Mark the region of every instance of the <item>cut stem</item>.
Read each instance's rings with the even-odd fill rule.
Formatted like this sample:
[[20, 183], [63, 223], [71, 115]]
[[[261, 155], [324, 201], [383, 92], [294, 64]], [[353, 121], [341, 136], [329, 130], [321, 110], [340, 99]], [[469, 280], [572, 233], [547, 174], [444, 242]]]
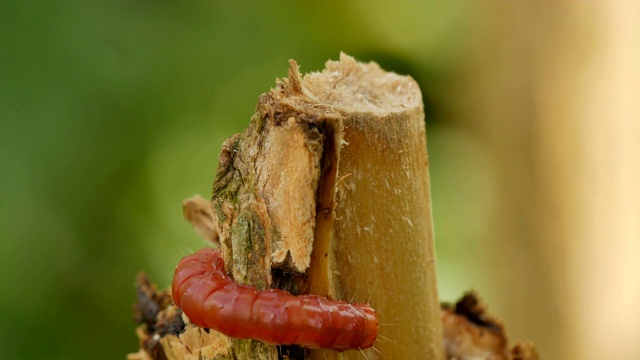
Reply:
[[[379, 337], [372, 349], [339, 353], [327, 350], [309, 350], [311, 359], [362, 359], [363, 354], [369, 358], [443, 360], [442, 329], [436, 283], [425, 124], [420, 89], [413, 79], [384, 71], [375, 63], [363, 64], [342, 53], [340, 61], [328, 62], [326, 70], [302, 77], [295, 62], [291, 61], [288, 79], [283, 79], [274, 90], [261, 96], [256, 112], [247, 130], [225, 141], [213, 192], [214, 227], [219, 236], [227, 270], [236, 281], [263, 289], [276, 286], [297, 293], [311, 293], [345, 301], [369, 302], [378, 312], [380, 323]], [[275, 347], [250, 340], [234, 340], [228, 350], [238, 359], [277, 359]]]

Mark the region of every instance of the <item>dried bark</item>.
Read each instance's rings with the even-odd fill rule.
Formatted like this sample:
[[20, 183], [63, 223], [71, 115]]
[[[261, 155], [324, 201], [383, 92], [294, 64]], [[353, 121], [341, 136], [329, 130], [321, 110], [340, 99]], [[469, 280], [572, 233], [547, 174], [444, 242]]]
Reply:
[[486, 306], [474, 292], [468, 292], [454, 305], [442, 304], [442, 319], [444, 334], [444, 345], [447, 359], [464, 360], [539, 360], [538, 355], [532, 343], [518, 343], [509, 351], [508, 342], [503, 323], [490, 314]]

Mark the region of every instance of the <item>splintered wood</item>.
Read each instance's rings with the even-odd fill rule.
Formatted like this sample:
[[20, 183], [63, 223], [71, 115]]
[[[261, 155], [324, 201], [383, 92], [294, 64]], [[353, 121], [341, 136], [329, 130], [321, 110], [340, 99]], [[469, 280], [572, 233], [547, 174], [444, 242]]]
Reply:
[[211, 209], [211, 204], [199, 195], [194, 195], [194, 196], [183, 201], [182, 205], [184, 218], [189, 221], [198, 235], [214, 247], [219, 247], [220, 245], [217, 231], [215, 228], [214, 215]]
[[[200, 233], [211, 242], [219, 241], [227, 272], [235, 281], [262, 289], [285, 288], [295, 294], [311, 293], [337, 300], [368, 302], [379, 312], [380, 335], [373, 348], [340, 353], [328, 350], [308, 349], [285, 357], [292, 359], [409, 359], [444, 360], [440, 311], [436, 288], [426, 134], [420, 89], [413, 79], [382, 70], [376, 63], [363, 64], [342, 53], [339, 61], [328, 61], [324, 71], [301, 76], [296, 62], [290, 61], [289, 76], [277, 82], [276, 88], [260, 96], [255, 113], [245, 131], [230, 138], [224, 143], [213, 188], [211, 219], [193, 200], [185, 203], [185, 214]], [[193, 358], [278, 359], [277, 347], [250, 340], [230, 340], [218, 347], [224, 351], [216, 355], [200, 352], [185, 344]], [[185, 334], [196, 331], [204, 339], [201, 330], [187, 324], [184, 334], [158, 341], [166, 351], [175, 354]]]

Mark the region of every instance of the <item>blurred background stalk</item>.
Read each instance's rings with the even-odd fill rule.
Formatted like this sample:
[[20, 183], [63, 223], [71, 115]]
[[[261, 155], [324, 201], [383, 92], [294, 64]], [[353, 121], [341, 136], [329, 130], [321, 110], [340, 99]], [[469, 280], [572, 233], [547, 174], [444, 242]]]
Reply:
[[246, 127], [259, 94], [274, 86], [274, 76], [286, 76], [288, 58], [296, 59], [304, 72], [320, 70], [324, 61], [337, 58], [341, 50], [363, 61], [376, 60], [386, 69], [413, 76], [422, 87], [426, 110], [440, 294], [443, 300], [453, 300], [468, 288], [476, 288], [506, 325], [511, 338], [534, 340], [544, 359], [638, 359], [640, 350], [635, 339], [640, 331], [640, 317], [634, 307], [640, 300], [640, 166], [640, 24], [640, 8], [634, 1], [587, 4], [564, 1], [521, 2], [491, 1], [412, 2], [348, 1], [258, 3], [114, 1], [63, 1], [0, 2], [0, 284], [4, 290], [0, 302], [0, 359], [119, 358], [137, 348], [130, 311], [135, 273], [143, 267], [158, 284], [167, 287], [175, 265], [182, 256], [204, 245], [182, 218], [180, 202], [195, 193], [209, 196], [222, 140]]

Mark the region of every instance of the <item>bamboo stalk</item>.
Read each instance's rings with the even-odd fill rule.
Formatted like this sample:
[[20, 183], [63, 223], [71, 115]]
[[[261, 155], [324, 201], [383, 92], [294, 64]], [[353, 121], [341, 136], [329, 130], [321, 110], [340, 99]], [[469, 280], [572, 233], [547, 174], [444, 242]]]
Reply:
[[[271, 252], [265, 252], [260, 273], [282, 264], [299, 271], [307, 271], [311, 292], [337, 299], [368, 301], [380, 310], [381, 336], [375, 346], [377, 350], [366, 350], [365, 355], [371, 359], [382, 355], [396, 357], [423, 355], [424, 359], [442, 359], [441, 330], [436, 290], [426, 140], [420, 89], [412, 79], [383, 71], [375, 64], [359, 64], [344, 54], [339, 62], [328, 62], [326, 71], [301, 77], [295, 64], [291, 64], [289, 79], [262, 99], [254, 122], [261, 132], [257, 140], [249, 136], [251, 146], [262, 143], [263, 151], [256, 155], [254, 165], [256, 203], [264, 205], [264, 211], [255, 213], [271, 244]], [[234, 265], [240, 258], [241, 268], [247, 267], [236, 249], [243, 253], [244, 245], [233, 242], [231, 222], [223, 220], [220, 225], [224, 248], [232, 248]], [[312, 350], [311, 358], [360, 358], [356, 351], [339, 354], [326, 350]], [[230, 203], [214, 193], [214, 207], [221, 210]], [[233, 276], [241, 280], [244, 275], [233, 266]], [[224, 212], [218, 209], [218, 219], [225, 219]], [[236, 169], [243, 165], [236, 160]]]
[[[335, 160], [336, 173], [335, 182], [325, 187], [328, 194], [320, 197], [321, 202], [332, 195], [334, 216], [318, 221], [311, 271], [311, 285], [313, 293], [325, 293], [334, 298], [369, 302], [379, 310], [381, 336], [372, 349], [364, 351], [367, 358], [403, 358], [442, 359], [440, 314], [436, 289], [426, 138], [421, 95], [418, 86], [412, 79], [383, 71], [375, 64], [360, 64], [344, 54], [340, 62], [328, 63], [325, 73], [306, 75], [305, 82], [315, 98], [328, 103], [342, 115], [342, 125], [336, 135], [337, 146]], [[356, 351], [340, 354], [326, 350], [313, 350], [311, 359], [362, 359]]]
[[[261, 97], [257, 112], [246, 132], [227, 141], [214, 188], [213, 204], [223, 251], [235, 279], [264, 289], [275, 280], [269, 277], [274, 266], [307, 274], [311, 293], [338, 299], [368, 302], [380, 310], [380, 338], [373, 348], [364, 352], [367, 357], [442, 359], [440, 316], [436, 288], [425, 128], [420, 90], [412, 79], [383, 71], [375, 64], [361, 64], [343, 54], [339, 62], [329, 62], [325, 71], [301, 77], [295, 61], [291, 63], [289, 75], [276, 89]], [[361, 353], [351, 351], [341, 354], [327, 350], [311, 350], [310, 358], [361, 359]]]
[[[369, 302], [378, 312], [380, 323], [379, 337], [371, 350], [338, 352], [314, 349], [307, 351], [306, 358], [315, 359], [407, 359], [443, 360], [442, 329], [436, 283], [425, 124], [420, 89], [413, 79], [384, 71], [375, 63], [363, 64], [342, 53], [340, 61], [328, 62], [326, 70], [302, 77], [295, 61], [290, 62], [289, 77], [279, 82], [276, 88], [261, 96], [255, 113], [248, 128], [224, 142], [211, 200], [214, 231], [218, 235], [227, 270], [236, 281], [264, 289], [272, 287], [285, 288], [294, 293], [310, 293], [348, 301]], [[189, 348], [190, 353], [208, 359], [278, 359], [276, 347], [256, 341], [234, 339], [204, 353]], [[192, 325], [188, 325], [180, 340], [192, 334], [196, 340], [208, 336]], [[180, 349], [179, 338], [164, 339], [174, 349]], [[169, 358], [190, 358], [173, 353]]]

